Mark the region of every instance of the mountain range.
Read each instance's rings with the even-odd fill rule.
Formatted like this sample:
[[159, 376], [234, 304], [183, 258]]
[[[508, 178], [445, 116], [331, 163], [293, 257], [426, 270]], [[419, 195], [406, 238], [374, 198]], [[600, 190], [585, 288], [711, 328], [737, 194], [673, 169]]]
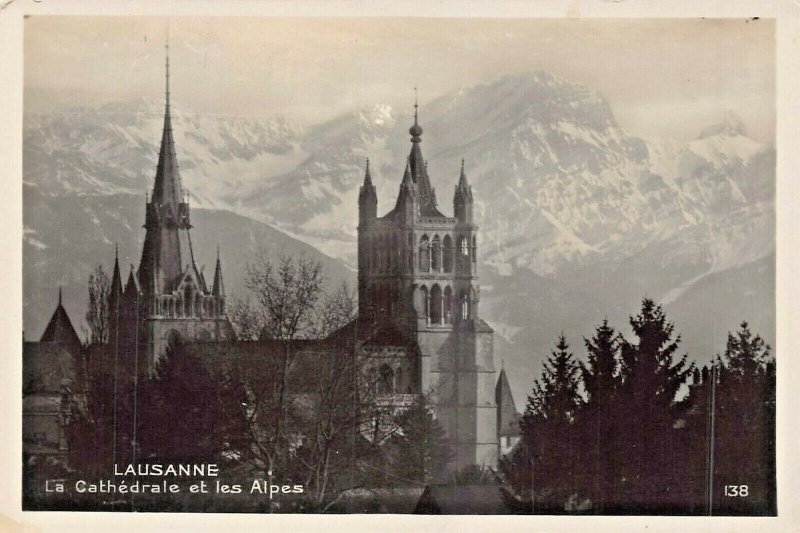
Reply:
[[[683, 336], [683, 348], [701, 363], [724, 349], [725, 335], [745, 319], [769, 342], [774, 343], [775, 149], [750, 138], [743, 123], [732, 111], [688, 141], [640, 138], [623, 130], [606, 99], [597, 91], [538, 70], [469, 86], [421, 105], [422, 147], [441, 210], [449, 214], [462, 159], [475, 196], [479, 235], [482, 316], [495, 328], [498, 365], [505, 364], [520, 405], [558, 333], [564, 331], [576, 354], [583, 356], [582, 340], [604, 316], [627, 335], [627, 317], [636, 312], [643, 296], [661, 301]], [[393, 207], [409, 147], [411, 112], [382, 104], [366, 106], [317, 125], [302, 127], [280, 117], [237, 117], [196, 114], [178, 104], [173, 106], [174, 131], [184, 188], [189, 191], [195, 228], [192, 234], [201, 261], [211, 266], [217, 242], [221, 243], [228, 292], [244, 295], [244, 268], [259, 247], [270, 252], [305, 253], [323, 261], [332, 281], [355, 280], [357, 194], [369, 156], [381, 214]], [[138, 263], [146, 191], [152, 187], [163, 113], [160, 101], [139, 100], [45, 114], [24, 110], [24, 324], [31, 338], [38, 335], [54, 306], [56, 285], [61, 284], [72, 319], [78, 321], [84, 312], [86, 279], [93, 266], [101, 262], [110, 268], [116, 241], [126, 263]]]

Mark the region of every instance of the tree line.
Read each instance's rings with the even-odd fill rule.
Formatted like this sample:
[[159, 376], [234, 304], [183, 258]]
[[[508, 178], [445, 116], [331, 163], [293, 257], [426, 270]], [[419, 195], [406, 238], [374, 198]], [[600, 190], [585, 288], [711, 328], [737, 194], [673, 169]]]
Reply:
[[680, 338], [661, 306], [645, 298], [638, 314], [629, 318], [632, 340], [628, 340], [605, 320], [596, 326], [592, 337], [584, 340], [587, 359], [577, 360], [564, 334], [559, 337], [531, 391], [520, 425], [522, 440], [500, 465], [512, 506], [519, 512], [589, 512], [603, 514], [776, 514], [775, 447], [775, 362], [768, 345], [743, 322], [737, 332], [728, 334], [725, 352], [700, 369], [679, 352]]

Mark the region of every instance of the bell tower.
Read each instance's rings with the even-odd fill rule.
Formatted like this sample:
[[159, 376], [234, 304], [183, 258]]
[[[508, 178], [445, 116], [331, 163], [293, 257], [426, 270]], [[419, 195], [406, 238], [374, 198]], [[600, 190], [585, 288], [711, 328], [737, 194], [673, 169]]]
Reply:
[[478, 315], [479, 290], [477, 274], [477, 227], [473, 218], [473, 193], [467, 179], [463, 160], [453, 200], [454, 216], [450, 218], [440, 211], [421, 150], [423, 129], [419, 123], [418, 108], [415, 103], [414, 122], [409, 130], [411, 145], [394, 209], [382, 217], [376, 217], [377, 196], [368, 165], [359, 197], [358, 259], [359, 309], [362, 317], [370, 317], [376, 322], [389, 323], [413, 341], [419, 362], [414, 392], [432, 394], [434, 412], [447, 433], [456, 456], [452, 466], [480, 465], [495, 466], [498, 454], [495, 393], [496, 375], [493, 358], [493, 331]]

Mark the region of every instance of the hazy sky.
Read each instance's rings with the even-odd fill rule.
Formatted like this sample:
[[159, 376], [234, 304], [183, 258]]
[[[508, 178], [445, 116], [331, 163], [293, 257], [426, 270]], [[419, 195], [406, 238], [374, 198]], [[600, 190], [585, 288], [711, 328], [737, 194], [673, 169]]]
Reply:
[[[517, 72], [545, 69], [561, 77], [599, 89], [608, 98], [621, 125], [634, 135], [691, 138], [730, 108], [743, 118], [752, 137], [773, 142], [775, 123], [775, 69], [774, 24], [771, 20], [717, 19], [572, 19], [258, 18], [207, 18], [169, 18], [173, 100], [199, 113], [273, 116], [279, 114], [307, 125], [374, 102], [410, 107], [416, 85], [422, 103], [458, 88]], [[89, 106], [140, 97], [160, 98], [163, 93], [163, 65], [167, 18], [121, 17], [30, 17], [25, 21], [25, 111], [49, 110], [67, 105]]]

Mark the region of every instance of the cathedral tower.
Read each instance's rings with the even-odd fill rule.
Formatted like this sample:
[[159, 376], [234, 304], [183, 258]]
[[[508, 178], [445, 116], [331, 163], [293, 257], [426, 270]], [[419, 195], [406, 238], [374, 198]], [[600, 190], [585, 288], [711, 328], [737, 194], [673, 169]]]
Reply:
[[146, 231], [139, 267], [135, 272], [132, 264], [126, 285], [122, 287], [118, 257], [115, 261], [109, 304], [110, 309], [111, 349], [126, 361], [136, 361], [138, 372], [152, 372], [158, 359], [164, 355], [169, 341], [175, 336], [188, 340], [224, 340], [233, 334], [225, 310], [225, 299], [221, 262], [218, 249], [213, 286], [208, 288], [203, 271], [195, 263], [190, 234], [191, 225], [188, 198], [182, 189], [173, 136], [170, 103], [169, 78], [169, 57], [167, 48], [166, 71], [166, 102], [163, 128], [155, 179], [152, 194], [146, 204], [144, 227]]
[[358, 257], [359, 311], [362, 317], [371, 317], [375, 322], [393, 325], [411, 339], [418, 353], [414, 393], [432, 393], [436, 416], [447, 432], [456, 454], [454, 466], [496, 465], [498, 449], [495, 393], [496, 375], [493, 360], [493, 331], [478, 315], [479, 287], [477, 281], [477, 228], [473, 219], [473, 197], [462, 162], [460, 174], [454, 197], [454, 218], [440, 213], [420, 147], [423, 133], [415, 104], [414, 123], [410, 129], [411, 147], [394, 209], [382, 217], [377, 217], [377, 197], [368, 165], [359, 198]]

